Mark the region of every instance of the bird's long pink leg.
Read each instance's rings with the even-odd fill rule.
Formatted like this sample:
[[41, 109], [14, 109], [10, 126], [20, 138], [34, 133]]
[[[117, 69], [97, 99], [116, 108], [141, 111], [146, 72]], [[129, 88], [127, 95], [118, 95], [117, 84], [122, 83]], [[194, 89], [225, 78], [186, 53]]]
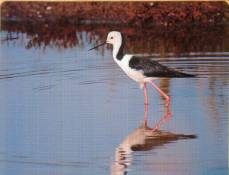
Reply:
[[170, 97], [165, 93], [152, 81], [150, 81], [151, 85], [163, 96], [166, 100], [166, 105], [168, 106], [170, 102]]

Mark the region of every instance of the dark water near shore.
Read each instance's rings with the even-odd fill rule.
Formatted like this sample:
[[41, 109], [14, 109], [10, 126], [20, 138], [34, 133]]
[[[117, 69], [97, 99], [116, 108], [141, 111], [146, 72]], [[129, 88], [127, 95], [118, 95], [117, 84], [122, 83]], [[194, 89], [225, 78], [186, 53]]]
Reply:
[[[0, 82], [0, 121], [0, 174], [9, 175], [31, 175], [40, 174], [44, 175], [75, 174], [85, 175], [98, 174], [130, 174], [159, 175], [172, 174], [181, 175], [185, 174], [196, 175], [228, 175], [227, 131], [228, 127], [229, 57], [228, 27], [190, 30], [172, 32], [145, 30], [139, 33], [131, 28], [117, 28], [125, 33], [127, 45], [126, 51], [142, 55], [151, 55], [157, 60], [164, 64], [189, 73], [197, 74], [199, 77], [188, 79], [167, 79], [155, 81], [159, 86], [171, 96], [171, 107], [172, 117], [158, 132], [152, 133], [149, 129], [142, 126], [144, 114], [143, 93], [135, 82], [129, 79], [113, 61], [110, 48], [105, 47], [91, 52], [86, 51], [92, 46], [103, 41], [106, 37], [107, 31], [112, 30], [112, 27], [84, 26], [60, 26], [55, 28], [31, 27], [15, 24], [5, 25], [1, 33]], [[164, 113], [164, 100], [148, 85], [150, 101], [148, 116], [148, 127], [153, 127]]]

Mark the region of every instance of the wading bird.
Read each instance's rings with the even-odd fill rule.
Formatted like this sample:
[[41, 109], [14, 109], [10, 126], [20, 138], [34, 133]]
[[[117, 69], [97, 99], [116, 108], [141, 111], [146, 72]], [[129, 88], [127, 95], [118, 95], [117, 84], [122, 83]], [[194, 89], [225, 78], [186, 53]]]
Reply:
[[153, 81], [153, 80], [163, 78], [173, 78], [194, 77], [195, 75], [188, 74], [184, 73], [178, 71], [167, 67], [161, 64], [156, 61], [151, 57], [145, 57], [135, 56], [131, 54], [124, 54], [123, 47], [124, 49], [124, 39], [121, 33], [117, 31], [112, 31], [108, 33], [108, 35], [106, 41], [88, 50], [91, 50], [99, 47], [106, 44], [110, 44], [113, 45], [113, 59], [129, 77], [139, 83], [141, 88], [142, 86], [144, 90], [145, 104], [146, 105], [148, 105], [148, 102], [147, 87], [146, 83], [150, 83], [166, 100], [166, 104], [169, 105], [170, 99], [170, 97], [159, 88]]

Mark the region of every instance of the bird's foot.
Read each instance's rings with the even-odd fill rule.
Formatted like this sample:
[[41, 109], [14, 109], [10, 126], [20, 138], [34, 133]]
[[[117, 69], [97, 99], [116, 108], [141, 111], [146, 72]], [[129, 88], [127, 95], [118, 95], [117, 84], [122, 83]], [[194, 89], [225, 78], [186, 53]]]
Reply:
[[155, 127], [151, 129], [151, 132], [155, 132], [158, 131], [159, 128], [157, 127]]

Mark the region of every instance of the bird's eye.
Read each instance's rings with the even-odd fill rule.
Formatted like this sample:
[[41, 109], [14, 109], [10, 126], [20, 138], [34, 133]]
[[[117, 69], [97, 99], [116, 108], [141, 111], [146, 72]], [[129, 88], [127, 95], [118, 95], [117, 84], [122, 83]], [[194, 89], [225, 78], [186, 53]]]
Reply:
[[110, 39], [113, 39], [113, 37], [110, 37]]

